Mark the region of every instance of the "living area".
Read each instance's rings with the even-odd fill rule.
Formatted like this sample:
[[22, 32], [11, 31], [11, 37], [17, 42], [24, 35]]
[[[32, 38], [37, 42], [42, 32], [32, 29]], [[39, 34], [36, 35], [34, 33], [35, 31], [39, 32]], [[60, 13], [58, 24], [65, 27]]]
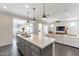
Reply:
[[60, 43], [74, 47], [79, 48], [79, 30], [78, 26], [79, 24], [79, 20], [75, 20], [71, 21], [57, 21], [52, 24], [50, 24], [48, 36], [50, 37], [54, 37], [56, 40], [56, 42]]

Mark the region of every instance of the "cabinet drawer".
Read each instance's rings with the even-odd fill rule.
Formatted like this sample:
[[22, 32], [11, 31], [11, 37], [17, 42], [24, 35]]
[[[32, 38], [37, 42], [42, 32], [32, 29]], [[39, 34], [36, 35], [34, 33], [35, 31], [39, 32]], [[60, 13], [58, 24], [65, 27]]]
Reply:
[[32, 56], [40, 56], [40, 54], [32, 50]]
[[30, 47], [30, 43], [24, 40], [23, 41], [24, 46], [26, 46]]
[[31, 50], [32, 49], [38, 53], [40, 53], [40, 48], [39, 48], [32, 44], [31, 46]]

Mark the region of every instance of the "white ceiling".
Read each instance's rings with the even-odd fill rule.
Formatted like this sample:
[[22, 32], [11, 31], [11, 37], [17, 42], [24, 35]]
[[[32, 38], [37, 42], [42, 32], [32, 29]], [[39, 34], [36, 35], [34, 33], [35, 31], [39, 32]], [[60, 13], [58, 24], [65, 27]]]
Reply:
[[[45, 9], [48, 20], [45, 21], [49, 22], [48, 21], [50, 22], [57, 21], [67, 21], [79, 19], [79, 3], [46, 3], [45, 6], [46, 8]], [[3, 3], [5, 4], [1, 3], [0, 2], [0, 7], [2, 10], [3, 6], [7, 6], [8, 8], [4, 10], [8, 13], [10, 13], [8, 12], [16, 14], [22, 16], [20, 15], [25, 16], [27, 16], [27, 12], [30, 11], [30, 18], [34, 17], [33, 16], [33, 8], [36, 8], [36, 18], [37, 20], [40, 19], [40, 21], [43, 13], [43, 4], [41, 3]], [[29, 5], [29, 9], [26, 9], [25, 6], [26, 4]]]

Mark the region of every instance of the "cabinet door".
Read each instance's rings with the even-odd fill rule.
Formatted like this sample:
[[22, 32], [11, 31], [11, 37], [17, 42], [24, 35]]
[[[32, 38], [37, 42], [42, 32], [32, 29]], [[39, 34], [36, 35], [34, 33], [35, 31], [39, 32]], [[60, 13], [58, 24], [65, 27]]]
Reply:
[[79, 48], [79, 39], [73, 39], [73, 43], [74, 41], [73, 46]]
[[37, 52], [38, 53], [40, 53], [40, 48], [39, 48], [36, 46], [32, 44], [31, 45], [31, 49]]
[[74, 42], [73, 43], [72, 39], [66, 38], [64, 38], [64, 44], [72, 46]]
[[65, 40], [64, 38], [64, 44], [68, 45], [79, 48], [79, 40], [77, 39], [70, 38], [66, 38]]
[[33, 50], [31, 50], [32, 54], [32, 56], [40, 56], [40, 54]]
[[19, 37], [17, 37], [17, 46], [20, 51], [24, 54], [24, 46], [23, 39]]
[[24, 54], [26, 56], [32, 56], [32, 53], [31, 48], [30, 48], [26, 46], [25, 45]]
[[21, 38], [17, 37], [17, 46], [19, 50], [22, 50], [22, 42]]

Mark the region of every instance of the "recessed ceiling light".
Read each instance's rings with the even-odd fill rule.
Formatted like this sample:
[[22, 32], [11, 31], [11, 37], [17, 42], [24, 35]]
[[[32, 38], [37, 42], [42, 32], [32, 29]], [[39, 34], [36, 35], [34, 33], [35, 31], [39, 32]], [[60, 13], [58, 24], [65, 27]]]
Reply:
[[29, 4], [28, 6], [26, 3], [25, 8], [29, 8]]
[[66, 14], [68, 16], [71, 14]]
[[70, 9], [65, 9], [64, 12], [68, 12], [69, 10]]
[[71, 22], [70, 25], [72, 27], [74, 27], [76, 24], [73, 22]]
[[55, 26], [53, 25], [52, 23], [51, 28]]
[[7, 6], [3, 6], [4, 9], [7, 9]]

